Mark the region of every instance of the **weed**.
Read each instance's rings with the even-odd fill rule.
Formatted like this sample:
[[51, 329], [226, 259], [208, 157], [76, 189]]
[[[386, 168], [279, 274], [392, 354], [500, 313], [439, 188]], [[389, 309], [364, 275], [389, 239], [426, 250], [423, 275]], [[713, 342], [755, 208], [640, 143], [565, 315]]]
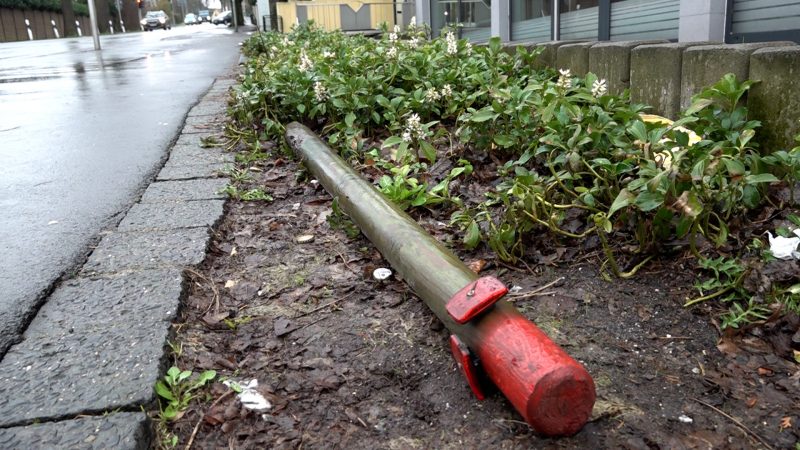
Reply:
[[241, 190], [234, 185], [228, 184], [221, 192], [235, 199], [245, 201], [273, 201], [273, 198], [262, 189], [258, 188], [255, 188], [247, 190]]
[[215, 136], [207, 136], [205, 137], [200, 137], [200, 147], [203, 148], [211, 148], [220, 146], [220, 143]]
[[249, 316], [244, 316], [242, 317], [238, 317], [231, 319], [223, 319], [223, 322], [227, 325], [230, 330], [236, 330], [239, 325], [247, 324], [253, 320], [253, 317]]
[[248, 170], [244, 169], [230, 168], [224, 172], [224, 175], [228, 177], [235, 183], [247, 183], [252, 181], [253, 179]]
[[173, 366], [167, 372], [163, 379], [158, 381], [155, 386], [155, 391], [160, 397], [166, 401], [166, 407], [161, 410], [160, 417], [168, 421], [179, 418], [188, 406], [191, 401], [197, 395], [196, 391], [204, 386], [216, 377], [216, 372], [212, 370], [205, 371], [192, 379], [192, 372], [186, 370], [182, 371], [177, 367]]

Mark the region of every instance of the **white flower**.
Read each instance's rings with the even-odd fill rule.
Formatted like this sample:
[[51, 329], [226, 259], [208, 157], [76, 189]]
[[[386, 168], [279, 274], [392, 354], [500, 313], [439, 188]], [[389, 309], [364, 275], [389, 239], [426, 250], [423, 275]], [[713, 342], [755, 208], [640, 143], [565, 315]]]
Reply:
[[397, 24], [395, 24], [393, 28], [393, 30], [395, 34], [400, 33], [401, 29], [399, 25]]
[[414, 113], [408, 117], [407, 121], [407, 125], [409, 128], [416, 129], [420, 127], [421, 121], [421, 120], [418, 114]]
[[300, 60], [298, 65], [298, 69], [302, 72], [305, 72], [310, 70], [313, 69], [313, 63], [308, 57], [305, 52], [305, 50], [302, 50], [300, 54]]
[[448, 84], [444, 84], [441, 90], [441, 96], [444, 97], [448, 97], [452, 95], [452, 89], [450, 85]]
[[325, 50], [327, 51], [323, 51], [322, 56], [325, 58], [330, 58], [334, 56], [335, 54], [332, 52]]
[[391, 33], [390, 33], [388, 37], [389, 41], [393, 44], [397, 42], [398, 38], [398, 34], [395, 32]]
[[572, 87], [571, 72], [569, 69], [559, 69], [560, 76], [557, 82], [557, 86], [562, 89], [568, 89]]
[[419, 44], [420, 40], [418, 39], [420, 38], [414, 37], [409, 41], [408, 40], [408, 44], [410, 48], [417, 48]]
[[457, 41], [453, 32], [447, 32], [445, 39], [447, 46], [447, 55], [454, 55], [458, 53], [457, 45]]
[[465, 47], [467, 56], [470, 56], [472, 52], [472, 45], [470, 42], [466, 42]]
[[600, 80], [595, 80], [592, 86], [591, 92], [594, 97], [599, 97], [605, 95], [607, 92], [607, 88], [606, 79]]
[[393, 46], [391, 48], [390, 46], [386, 53], [387, 57], [392, 58], [392, 59], [397, 57], [397, 48]]
[[412, 16], [410, 20], [409, 19], [409, 23], [408, 27], [410, 28], [414, 28], [416, 25], [416, 16]]
[[314, 82], [314, 90], [315, 96], [318, 102], [324, 102], [328, 97], [327, 88], [319, 81]]
[[421, 125], [421, 120], [418, 114], [414, 113], [407, 118], [406, 123], [406, 127], [402, 136], [403, 140], [409, 142], [413, 137], [424, 138], [424, 132]]
[[430, 88], [425, 92], [425, 97], [426, 101], [430, 102], [434, 102], [440, 99], [441, 96], [438, 91], [434, 88]]

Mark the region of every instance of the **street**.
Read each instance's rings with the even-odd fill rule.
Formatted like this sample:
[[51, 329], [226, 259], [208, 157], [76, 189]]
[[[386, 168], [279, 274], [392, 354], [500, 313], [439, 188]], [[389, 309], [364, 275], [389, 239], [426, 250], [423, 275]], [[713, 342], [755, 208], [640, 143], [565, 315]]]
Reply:
[[248, 34], [206, 24], [199, 26], [101, 36], [102, 51], [94, 51], [91, 37], [0, 44], [0, 318], [0, 358], [17, 339], [55, 282], [63, 274], [69, 275], [84, 261], [104, 229], [114, 225], [137, 198], [162, 163], [189, 109], [220, 75], [234, 66], [239, 58], [238, 45]]

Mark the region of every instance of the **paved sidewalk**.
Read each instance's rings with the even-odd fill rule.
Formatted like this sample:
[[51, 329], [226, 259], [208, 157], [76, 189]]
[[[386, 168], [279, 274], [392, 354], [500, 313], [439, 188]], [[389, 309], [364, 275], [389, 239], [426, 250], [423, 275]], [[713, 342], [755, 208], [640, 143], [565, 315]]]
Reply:
[[189, 112], [183, 129], [163, 169], [115, 229], [104, 236], [76, 277], [64, 282], [55, 289], [28, 328], [21, 342], [11, 348], [0, 363], [0, 449], [100, 448], [107, 449], [144, 449], [152, 447], [152, 425], [142, 409], [155, 402], [154, 383], [164, 371], [167, 360], [167, 341], [185, 289], [184, 269], [202, 263], [210, 240], [210, 231], [223, 215], [225, 198], [220, 192], [229, 182], [219, 174], [234, 158], [217, 148], [201, 148], [201, 137], [220, 135], [225, 117], [226, 94], [234, 80], [218, 79], [202, 100]]

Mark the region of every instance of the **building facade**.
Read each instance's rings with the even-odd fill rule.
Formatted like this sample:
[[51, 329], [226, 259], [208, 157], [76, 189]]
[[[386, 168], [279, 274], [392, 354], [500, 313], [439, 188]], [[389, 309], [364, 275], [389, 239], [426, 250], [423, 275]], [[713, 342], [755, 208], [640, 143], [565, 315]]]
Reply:
[[415, 7], [417, 22], [429, 24], [435, 36], [444, 28], [457, 29], [461, 37], [477, 42], [487, 41], [491, 36], [499, 36], [503, 42], [540, 42], [566, 40], [619, 41], [646, 39], [665, 39], [677, 42], [705, 41], [734, 43], [788, 40], [800, 43], [800, 0], [416, 0]]

